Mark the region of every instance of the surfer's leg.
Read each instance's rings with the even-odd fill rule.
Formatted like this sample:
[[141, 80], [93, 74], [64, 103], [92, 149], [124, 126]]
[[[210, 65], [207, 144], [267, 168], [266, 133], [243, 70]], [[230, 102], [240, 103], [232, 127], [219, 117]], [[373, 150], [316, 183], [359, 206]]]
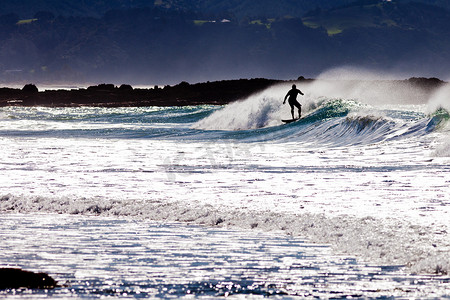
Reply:
[[294, 107], [295, 106], [291, 105], [291, 109], [292, 119], [295, 119], [294, 114]]
[[292, 109], [293, 119], [294, 117], [294, 112], [293, 114], [294, 109], [294, 105], [295, 105], [296, 108], [297, 106], [298, 112], [299, 118], [298, 116], [299, 120], [301, 116], [301, 104], [296, 101], [293, 106], [292, 105]]

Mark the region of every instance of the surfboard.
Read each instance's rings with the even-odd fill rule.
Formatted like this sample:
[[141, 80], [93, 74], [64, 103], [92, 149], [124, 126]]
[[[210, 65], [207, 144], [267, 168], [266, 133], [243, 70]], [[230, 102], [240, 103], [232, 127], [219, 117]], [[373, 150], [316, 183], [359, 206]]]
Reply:
[[292, 119], [282, 120], [282, 122], [287, 123], [296, 122], [294, 121], [300, 120], [298, 118], [296, 119]]

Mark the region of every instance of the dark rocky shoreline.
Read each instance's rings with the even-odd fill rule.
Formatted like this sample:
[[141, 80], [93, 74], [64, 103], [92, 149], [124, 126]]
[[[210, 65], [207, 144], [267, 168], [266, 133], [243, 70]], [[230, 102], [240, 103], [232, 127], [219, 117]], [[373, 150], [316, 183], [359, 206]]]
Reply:
[[[57, 107], [76, 107], [83, 106], [106, 107], [131, 107], [154, 106], [180, 106], [210, 104], [215, 105], [223, 105], [247, 97], [256, 92], [261, 91], [275, 84], [295, 82], [311, 82], [315, 79], [307, 79], [300, 77], [294, 81], [287, 81], [261, 78], [217, 81], [192, 84], [185, 82], [172, 86], [158, 87], [145, 89], [135, 88], [129, 85], [114, 86], [113, 84], [102, 84], [85, 88], [66, 90], [51, 90], [39, 91], [34, 84], [27, 84], [22, 89], [6, 88], [0, 88], [0, 107], [11, 106], [34, 106]], [[416, 86], [430, 93], [441, 86], [447, 83], [437, 78], [412, 78], [398, 81]]]
[[241, 79], [239, 80], [230, 80], [190, 84], [186, 82], [182, 82], [174, 86], [157, 87], [148, 89], [134, 88], [129, 85], [114, 86], [113, 84], [102, 84], [85, 88], [66, 90], [54, 90], [38, 91], [37, 87], [30, 84], [21, 89], [0, 88], [0, 106], [38, 106], [61, 107], [93, 106], [102, 107], [121, 107], [144, 106], [179, 106], [209, 104], [221, 105], [229, 103], [248, 96], [255, 92], [263, 90], [274, 84], [283, 82], [279, 80], [263, 79]]

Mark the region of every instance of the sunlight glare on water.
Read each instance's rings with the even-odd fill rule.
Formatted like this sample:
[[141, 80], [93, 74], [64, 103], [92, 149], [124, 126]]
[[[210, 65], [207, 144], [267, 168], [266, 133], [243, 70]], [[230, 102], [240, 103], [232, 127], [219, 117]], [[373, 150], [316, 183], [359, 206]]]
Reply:
[[390, 267], [372, 266], [358, 262], [356, 258], [334, 255], [329, 246], [308, 244], [301, 240], [274, 233], [252, 232], [216, 229], [178, 224], [168, 224], [108, 218], [49, 215], [26, 216], [22, 215], [1, 216], [0, 231], [3, 241], [0, 264], [9, 267], [20, 267], [28, 270], [49, 272], [63, 286], [50, 291], [34, 291], [30, 293], [24, 290], [0, 292], [2, 296], [25, 299], [47, 294], [53, 298], [77, 297], [82, 298], [100, 298], [104, 297], [123, 298], [183, 298], [191, 295], [202, 298], [245, 295], [251, 298], [271, 296], [290, 297], [382, 297], [399, 296], [403, 297], [442, 296], [449, 292], [448, 279], [435, 276], [414, 276], [403, 273], [401, 267]]

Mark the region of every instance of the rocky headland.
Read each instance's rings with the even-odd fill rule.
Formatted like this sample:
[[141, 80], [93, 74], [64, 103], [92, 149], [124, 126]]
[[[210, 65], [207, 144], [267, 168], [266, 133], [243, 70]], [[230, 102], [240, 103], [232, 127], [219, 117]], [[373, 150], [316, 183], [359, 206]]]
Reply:
[[[9, 106], [35, 106], [58, 107], [71, 107], [86, 106], [109, 107], [168, 106], [180, 106], [210, 104], [215, 105], [223, 105], [237, 100], [243, 99], [256, 92], [261, 91], [275, 84], [297, 82], [311, 82], [315, 80], [300, 77], [296, 80], [288, 81], [261, 78], [251, 79], [228, 80], [190, 84], [184, 81], [173, 86], [146, 88], [135, 88], [127, 84], [116, 86], [112, 84], [101, 84], [87, 88], [51, 90], [39, 91], [35, 84], [27, 84], [22, 89], [5, 87], [0, 89], [0, 107]], [[399, 82], [418, 87], [426, 93], [430, 93], [446, 83], [438, 78], [410, 78]]]

